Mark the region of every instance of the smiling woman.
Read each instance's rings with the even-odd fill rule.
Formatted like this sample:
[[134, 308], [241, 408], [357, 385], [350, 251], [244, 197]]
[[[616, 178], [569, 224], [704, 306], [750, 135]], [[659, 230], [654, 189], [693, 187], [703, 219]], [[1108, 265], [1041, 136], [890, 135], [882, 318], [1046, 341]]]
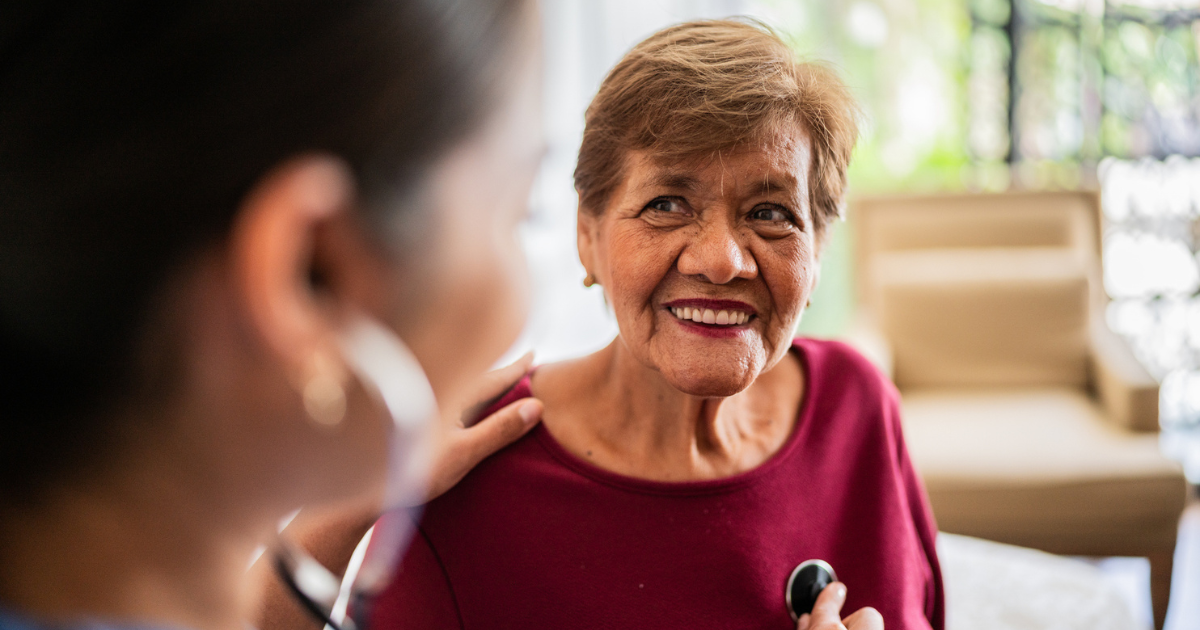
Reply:
[[[646, 148], [626, 157], [625, 179], [611, 194], [604, 213], [581, 212], [579, 238], [580, 258], [606, 291], [617, 318], [624, 349], [642, 364], [654, 367], [673, 388], [694, 396], [731, 396], [747, 388], [765, 368], [778, 363], [786, 354], [804, 306], [816, 283], [818, 237], [814, 228], [806, 178], [795, 176], [810, 170], [807, 134], [795, 129], [791, 135], [778, 134], [753, 143], [682, 160], [667, 159]], [[671, 310], [690, 308], [690, 317], [682, 318]]]
[[[943, 627], [942, 588], [934, 544], [935, 527], [900, 434], [898, 395], [885, 378], [845, 345], [792, 337], [819, 277], [819, 259], [829, 223], [838, 215], [855, 136], [855, 107], [840, 79], [822, 66], [797, 62], [786, 45], [765, 26], [739, 21], [701, 21], [668, 28], [635, 47], [610, 73], [589, 109], [577, 170], [579, 255], [591, 283], [601, 286], [619, 324], [618, 338], [594, 355], [537, 368], [496, 406], [533, 394], [546, 403], [541, 427], [484, 463], [426, 509], [421, 537], [375, 610], [378, 628], [794, 628], [785, 594], [792, 569], [812, 558], [827, 560], [846, 583], [826, 590], [813, 614], [798, 621], [807, 630]], [[855, 613], [839, 620], [842, 604]]]

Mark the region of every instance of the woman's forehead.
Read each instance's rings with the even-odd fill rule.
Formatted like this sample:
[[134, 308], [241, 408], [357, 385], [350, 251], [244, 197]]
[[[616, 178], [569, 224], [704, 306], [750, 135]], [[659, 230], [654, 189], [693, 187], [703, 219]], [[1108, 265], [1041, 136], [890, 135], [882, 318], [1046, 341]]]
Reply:
[[764, 192], [775, 191], [807, 190], [807, 175], [810, 170], [811, 153], [807, 134], [796, 133], [788, 135], [778, 134], [733, 146], [697, 154], [679, 156], [651, 149], [632, 150], [628, 155], [627, 168], [628, 183], [635, 188], [653, 187], [697, 191], [718, 184]]

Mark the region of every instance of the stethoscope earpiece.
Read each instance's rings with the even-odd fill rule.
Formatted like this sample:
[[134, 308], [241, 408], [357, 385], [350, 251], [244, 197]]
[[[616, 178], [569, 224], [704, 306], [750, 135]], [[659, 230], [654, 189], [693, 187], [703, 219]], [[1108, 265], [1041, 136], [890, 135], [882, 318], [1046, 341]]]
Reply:
[[817, 599], [823, 589], [837, 580], [836, 574], [833, 569], [827, 562], [817, 559], [804, 561], [791, 572], [785, 590], [785, 598], [790, 615], [794, 621], [798, 621], [801, 615], [811, 613]]
[[[385, 509], [414, 506], [423, 502], [432, 461], [434, 430], [437, 414], [436, 398], [421, 365], [400, 338], [385, 325], [361, 313], [349, 318], [339, 336], [343, 358], [362, 386], [385, 407], [390, 418], [387, 480], [383, 499]], [[354, 576], [343, 578], [331, 572], [299, 547], [292, 546], [280, 538], [273, 551], [276, 572], [301, 605], [323, 626], [336, 630], [358, 630], [365, 626], [340, 610], [343, 579], [350, 580], [349, 602], [356, 602], [353, 610], [364, 622], [368, 617], [367, 606], [356, 603], [368, 600], [388, 583], [413, 530], [412, 521], [406, 516], [381, 519], [371, 531], [370, 550]]]

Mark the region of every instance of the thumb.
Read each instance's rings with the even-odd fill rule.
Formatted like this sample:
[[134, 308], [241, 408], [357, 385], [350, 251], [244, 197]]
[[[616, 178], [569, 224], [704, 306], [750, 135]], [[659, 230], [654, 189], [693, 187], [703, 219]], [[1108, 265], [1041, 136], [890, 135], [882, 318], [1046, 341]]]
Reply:
[[471, 426], [482, 411], [494, 403], [528, 373], [533, 363], [534, 352], [530, 351], [511, 364], [484, 374], [477, 383], [469, 405], [463, 412], [460, 419], [462, 426]]
[[834, 582], [823, 589], [816, 601], [806, 627], [812, 630], [841, 627], [840, 611], [845, 602], [847, 591], [845, 585], [839, 582]]
[[534, 398], [526, 398], [514, 402], [499, 410], [472, 426], [461, 431], [458, 439], [466, 455], [468, 468], [472, 468], [485, 458], [524, 435], [540, 420], [543, 409], [542, 401]]

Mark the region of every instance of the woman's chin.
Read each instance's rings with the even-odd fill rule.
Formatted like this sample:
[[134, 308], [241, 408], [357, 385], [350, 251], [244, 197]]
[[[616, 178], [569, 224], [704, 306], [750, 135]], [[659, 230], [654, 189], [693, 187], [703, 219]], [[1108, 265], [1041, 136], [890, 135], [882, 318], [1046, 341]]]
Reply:
[[739, 393], [752, 385], [764, 367], [767, 357], [758, 340], [742, 335], [732, 339], [698, 341], [690, 336], [681, 340], [668, 335], [651, 346], [648, 364], [653, 365], [669, 384], [680, 392], [695, 396], [708, 397], [727, 397]]
[[663, 376], [674, 388], [683, 393], [699, 397], [728, 397], [739, 393], [749, 387], [755, 381], [755, 375], [739, 371], [735, 373], [730, 371], [726, 365], [724, 370], [717, 369], [705, 370], [663, 370]]

